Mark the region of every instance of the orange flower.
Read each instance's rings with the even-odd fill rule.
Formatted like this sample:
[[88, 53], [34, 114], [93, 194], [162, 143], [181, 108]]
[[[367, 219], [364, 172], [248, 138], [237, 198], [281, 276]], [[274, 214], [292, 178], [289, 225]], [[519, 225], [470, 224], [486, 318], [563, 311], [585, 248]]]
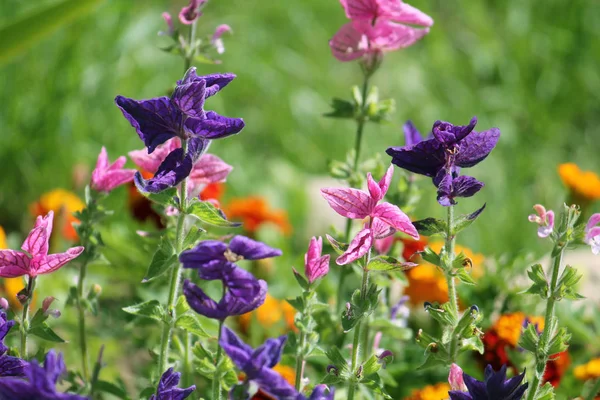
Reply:
[[62, 226], [60, 230], [63, 237], [67, 240], [75, 242], [78, 240], [78, 236], [72, 224], [80, 221], [72, 215], [74, 212], [81, 211], [85, 206], [84, 202], [75, 194], [69, 191], [62, 189], [55, 189], [42, 195], [37, 203], [33, 203], [30, 207], [30, 211], [33, 216], [44, 215], [53, 210], [57, 217], [54, 221], [62, 221]]
[[434, 385], [428, 385], [420, 389], [416, 389], [411, 392], [410, 396], [406, 397], [405, 400], [437, 400], [448, 399], [449, 397], [448, 393], [451, 389], [448, 383], [438, 383]]
[[225, 191], [225, 185], [222, 183], [211, 183], [206, 186], [199, 195], [201, 200], [205, 201], [208, 200], [215, 200], [220, 201]]
[[[403, 257], [408, 260], [412, 257], [412, 261], [419, 263], [418, 267], [411, 269], [406, 272], [409, 284], [405, 291], [409, 297], [411, 304], [416, 305], [422, 304], [426, 301], [431, 302], [438, 302], [442, 303], [448, 301], [448, 289], [445, 276], [437, 266], [423, 261], [412, 255], [417, 251], [424, 249], [427, 241], [422, 239], [418, 241], [402, 239], [405, 246], [403, 253]], [[463, 253], [472, 260], [473, 268], [471, 272], [472, 276], [476, 278], [482, 275], [482, 270], [481, 265], [484, 260], [484, 256], [465, 247], [455, 245], [455, 254]], [[435, 242], [428, 245], [431, 249], [438, 253], [442, 250], [443, 243], [439, 242]]]
[[591, 171], [583, 171], [574, 163], [559, 164], [558, 171], [561, 179], [565, 185], [573, 193], [576, 198], [581, 198], [585, 200], [591, 201], [600, 199], [600, 179], [597, 174]]
[[250, 324], [254, 318], [268, 332], [270, 336], [286, 333], [291, 330], [295, 330], [294, 320], [296, 312], [292, 306], [284, 300], [279, 300], [267, 294], [264, 304], [252, 312], [239, 316], [240, 329], [244, 332], [248, 332]]
[[279, 227], [281, 231], [285, 234], [291, 233], [291, 227], [288, 221], [287, 213], [282, 210], [270, 210], [268, 202], [263, 197], [251, 197], [232, 199], [228, 206], [224, 210], [228, 218], [232, 220], [241, 220], [246, 231], [253, 234], [259, 229], [262, 224], [267, 223], [272, 223]]
[[574, 370], [574, 374], [577, 379], [584, 381], [593, 379], [600, 378], [600, 358], [596, 358], [591, 360], [587, 363], [582, 365], [577, 366]]

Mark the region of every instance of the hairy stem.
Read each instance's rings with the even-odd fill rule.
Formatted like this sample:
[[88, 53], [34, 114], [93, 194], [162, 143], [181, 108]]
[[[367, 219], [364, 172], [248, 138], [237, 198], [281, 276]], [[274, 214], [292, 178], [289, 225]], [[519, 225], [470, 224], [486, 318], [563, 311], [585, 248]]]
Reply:
[[88, 259], [87, 257], [83, 262], [80, 268], [77, 289], [78, 328], [79, 336], [80, 352], [83, 378], [86, 383], [89, 382], [89, 362], [88, 353], [86, 332], [85, 309], [83, 302], [83, 298], [84, 284], [87, 271]]
[[304, 331], [301, 331], [300, 336], [298, 347], [299, 351], [297, 357], [296, 364], [295, 387], [297, 391], [301, 391], [301, 384], [303, 376], [304, 370], [304, 351], [306, 335]]
[[29, 306], [30, 306], [35, 288], [35, 277], [28, 277], [28, 281], [26, 289], [26, 300], [23, 306], [22, 318], [21, 323], [21, 358], [25, 360], [28, 358], [27, 352], [27, 337], [29, 329]]
[[196, 34], [197, 22], [199, 18], [198, 18], [191, 24], [189, 39], [190, 51], [186, 54], [184, 64], [184, 74], [191, 67], [193, 59], [194, 59], [196, 51], [195, 42], [196, 38]]
[[536, 363], [535, 374], [528, 391], [527, 400], [534, 400], [538, 390], [542, 383], [542, 379], [550, 354], [548, 354], [550, 342], [554, 333], [550, 324], [554, 317], [555, 305], [556, 301], [555, 292], [556, 288], [565, 247], [562, 247], [558, 255], [553, 258], [552, 273], [550, 287], [550, 295], [548, 299], [547, 298], [545, 317], [544, 321], [545, 325], [543, 332], [538, 343], [538, 348], [536, 352]]
[[[453, 264], [455, 257], [455, 235], [453, 234], [454, 214], [454, 206], [449, 206], [447, 213], [447, 230], [444, 250], [447, 258], [447, 263], [444, 267], [445, 275], [447, 281], [449, 301], [452, 313], [455, 315], [457, 322], [459, 318], [458, 297], [456, 287], [455, 277], [453, 275]], [[459, 338], [453, 335], [450, 342], [449, 353], [451, 362], [455, 362], [457, 355]], [[451, 326], [452, 332], [454, 331], [455, 326]]]
[[214, 378], [212, 382], [212, 386], [213, 400], [221, 400], [221, 396], [222, 392], [220, 378], [219, 365], [221, 358], [222, 353], [222, 349], [219, 343], [221, 338], [222, 330], [224, 321], [222, 319], [219, 323], [219, 327], [217, 347], [217, 352], [216, 356], [215, 365], [217, 367], [217, 371]]

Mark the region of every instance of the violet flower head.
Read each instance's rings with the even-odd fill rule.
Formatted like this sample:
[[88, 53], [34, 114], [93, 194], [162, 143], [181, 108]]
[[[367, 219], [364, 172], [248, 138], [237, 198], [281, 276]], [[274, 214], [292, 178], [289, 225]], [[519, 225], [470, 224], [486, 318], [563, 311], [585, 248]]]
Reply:
[[396, 206], [387, 202], [380, 202], [388, 191], [393, 173], [393, 166], [390, 166], [380, 181], [376, 183], [370, 173], [367, 176], [368, 192], [352, 188], [324, 188], [320, 190], [322, 194], [332, 208], [339, 214], [347, 218], [362, 220], [368, 218], [369, 222], [365, 226], [352, 240], [346, 252], [336, 259], [336, 264], [341, 265], [349, 264], [364, 256], [371, 248], [374, 240], [384, 238], [393, 234], [398, 230], [418, 240], [419, 234], [407, 215]]
[[441, 121], [436, 121], [428, 138], [421, 141], [421, 136], [412, 123], [405, 124], [406, 146], [388, 148], [386, 152], [392, 157], [392, 163], [407, 170], [433, 178], [433, 183], [438, 189], [438, 202], [444, 206], [450, 206], [456, 204], [455, 197], [471, 197], [485, 185], [471, 176], [459, 176], [460, 168], [468, 168], [474, 166], [486, 158], [496, 145], [500, 136], [500, 130], [496, 128], [481, 132], [473, 131], [478, 120], [474, 117], [467, 126], [457, 126]]
[[546, 211], [545, 206], [536, 203], [533, 207], [537, 214], [533, 214], [529, 215], [528, 220], [538, 225], [538, 236], [541, 238], [546, 238], [553, 232], [555, 216], [554, 212], [551, 210]]
[[489, 364], [485, 370], [484, 381], [482, 382], [464, 373], [463, 374], [464, 383], [468, 392], [453, 390], [449, 392], [450, 398], [452, 400], [521, 400], [528, 387], [528, 383], [522, 384], [526, 373], [523, 373], [512, 378], [506, 380], [506, 372], [507, 368], [504, 364], [501, 369], [496, 373]]
[[39, 275], [54, 272], [81, 254], [85, 249], [80, 246], [69, 248], [65, 253], [48, 254], [49, 248], [49, 240], [52, 232], [53, 220], [53, 212], [51, 211], [44, 217], [38, 216], [34, 227], [30, 232], [22, 245], [23, 252], [12, 250], [0, 250], [0, 277], [7, 278], [11, 278], [26, 275], [33, 278]]
[[56, 385], [60, 377], [64, 375], [66, 371], [66, 367], [62, 357], [52, 350], [46, 355], [43, 367], [35, 359], [25, 367], [25, 379], [17, 378], [0, 378], [0, 400], [30, 400], [34, 399], [47, 400], [87, 400], [87, 398], [79, 395], [57, 392]]
[[585, 237], [584, 239], [585, 243], [591, 246], [592, 253], [595, 255], [600, 255], [600, 225], [600, 213], [596, 213], [591, 216], [586, 226], [585, 231]]
[[161, 377], [158, 386], [156, 394], [151, 396], [149, 400], [182, 400], [187, 398], [196, 388], [194, 384], [188, 388], [183, 389], [177, 387], [180, 381], [181, 373], [175, 372], [173, 368], [169, 368]]
[[27, 365], [27, 362], [19, 358], [7, 355], [8, 348], [4, 343], [4, 339], [12, 327], [15, 325], [15, 321], [7, 320], [7, 314], [0, 310], [0, 377], [15, 376], [22, 376], [24, 373], [24, 369]]
[[308, 251], [305, 255], [305, 274], [308, 280], [311, 284], [318, 279], [326, 275], [329, 271], [330, 254], [322, 255], [322, 250], [323, 246], [321, 237], [318, 238], [314, 237], [310, 241]]
[[182, 8], [179, 14], [179, 19], [183, 24], [190, 25], [199, 18], [200, 14], [199, 7], [207, 1], [205, 0], [190, 0], [188, 5]]
[[92, 173], [91, 182], [92, 189], [102, 192], [109, 192], [117, 187], [133, 180], [136, 170], [128, 169], [123, 169], [126, 159], [124, 156], [118, 157], [114, 163], [110, 164], [107, 153], [106, 148], [102, 147], [101, 151], [98, 157], [96, 167]]
[[[429, 32], [429, 27], [433, 25], [433, 20], [429, 16], [415, 8], [398, 0], [340, 0], [347, 17], [352, 21], [344, 25], [340, 29], [329, 42], [334, 57], [343, 62], [351, 61], [362, 58], [369, 65], [376, 65], [380, 60], [383, 53], [409, 47]], [[425, 28], [423, 30], [410, 25], [417, 25]]]

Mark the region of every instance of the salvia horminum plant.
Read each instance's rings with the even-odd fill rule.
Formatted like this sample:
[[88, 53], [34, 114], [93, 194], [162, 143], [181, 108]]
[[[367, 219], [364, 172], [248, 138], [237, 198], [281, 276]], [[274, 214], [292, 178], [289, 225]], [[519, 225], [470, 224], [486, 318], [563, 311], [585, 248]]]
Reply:
[[[356, 128], [354, 144], [343, 161], [329, 161], [329, 174], [343, 182], [319, 190], [324, 200], [315, 206], [331, 208], [345, 225], [343, 231], [320, 232], [308, 240], [303, 271], [277, 266], [276, 279], [293, 276], [300, 288], [287, 298], [287, 311], [273, 310], [268, 277], [256, 276], [256, 265], [279, 262], [283, 251], [263, 242], [258, 235], [244, 236], [235, 231], [241, 224], [228, 219], [218, 199], [202, 196], [207, 186], [224, 183], [233, 169], [220, 142], [241, 132], [246, 127], [242, 118], [223, 116], [208, 109], [214, 95], [227, 101], [226, 87], [237, 78], [233, 73], [199, 74], [194, 63], [219, 63], [214, 54], [224, 54], [223, 35], [233, 29], [222, 23], [202, 37], [198, 34], [207, 0], [189, 0], [175, 18], [164, 12], [167, 30], [160, 33], [172, 41], [163, 50], [181, 56], [185, 73], [174, 78], [168, 95], [142, 100], [116, 95], [115, 104], [144, 145], [128, 154], [139, 170], [124, 168], [127, 160], [123, 155], [111, 163], [106, 148], [102, 146], [86, 189], [83, 208], [75, 214], [78, 245], [61, 251], [51, 240], [55, 213], [40, 215], [19, 250], [0, 249], [0, 278], [22, 278], [26, 286], [11, 299], [0, 298], [0, 400], [62, 400], [118, 398], [159, 400], [206, 399], [216, 400], [279, 399], [286, 400], [391, 399], [397, 375], [433, 367], [449, 378], [437, 394], [452, 400], [554, 400], [554, 382], [547, 379], [548, 369], [569, 346], [571, 335], [557, 313], [558, 302], [583, 298], [576, 289], [583, 275], [563, 260], [567, 249], [587, 245], [595, 256], [600, 253], [600, 214], [594, 214], [585, 222], [578, 205], [565, 205], [556, 213], [537, 203], [528, 221], [536, 225], [538, 238], [552, 245], [549, 268], [537, 263], [526, 272], [532, 285], [517, 295], [546, 307], [544, 317], [521, 317], [514, 341], [515, 351], [497, 366], [485, 357], [484, 330], [485, 318], [499, 310], [471, 303], [461, 288], [479, 285], [473, 258], [456, 245], [458, 234], [472, 226], [487, 205], [458, 216], [461, 199], [477, 196], [485, 185], [471, 169], [487, 159], [500, 140], [500, 128], [476, 131], [477, 117], [462, 125], [439, 120], [423, 135], [410, 120], [403, 125], [404, 142], [379, 146], [390, 158], [378, 154], [366, 159], [361, 153], [367, 124], [393, 120], [394, 100], [380, 100], [378, 90], [372, 83], [388, 52], [410, 47], [428, 34], [434, 19], [402, 0], [339, 0], [348, 20], [328, 41], [333, 55], [338, 61], [359, 63], [363, 84], [351, 89], [351, 100], [334, 99], [329, 117], [354, 120]], [[103, 224], [112, 213], [105, 202], [114, 190], [127, 184], [152, 205], [160, 220], [160, 232], [137, 231], [152, 255], [145, 275], [140, 278], [145, 300], [123, 308], [145, 331], [149, 367], [139, 369], [133, 397], [122, 382], [110, 383], [103, 378], [104, 346], [92, 350], [88, 344], [97, 326], [104, 324], [99, 310], [104, 301], [100, 285], [87, 283], [89, 270], [106, 267]], [[60, 311], [50, 308], [56, 299], [48, 295], [37, 309], [38, 282], [68, 264], [79, 272], [65, 304], [73, 307], [77, 323], [77, 361], [67, 369], [63, 356], [43, 342], [65, 343], [64, 332], [57, 333], [50, 317], [60, 318]], [[402, 293], [409, 273], [431, 265], [444, 281], [435, 283], [446, 290], [441, 298], [423, 289], [426, 323], [407, 304], [416, 300]], [[445, 212], [445, 217], [411, 218], [420, 195], [427, 196]], [[252, 324], [269, 319], [285, 319], [292, 309], [286, 333], [265, 327], [262, 337], [254, 332]], [[425, 176], [434, 186], [416, 192], [419, 176]], [[600, 389], [600, 378], [584, 395], [591, 400]], [[484, 355], [478, 368], [467, 359], [475, 352]], [[411, 339], [422, 348], [422, 355], [407, 350]], [[440, 248], [427, 241], [434, 235], [444, 239]], [[412, 339], [412, 316], [416, 314], [417, 328]], [[240, 322], [250, 314], [250, 329]], [[95, 365], [91, 365], [90, 354], [97, 354]], [[247, 261], [254, 262], [252, 272], [247, 269]], [[471, 377], [459, 365], [474, 371]]]

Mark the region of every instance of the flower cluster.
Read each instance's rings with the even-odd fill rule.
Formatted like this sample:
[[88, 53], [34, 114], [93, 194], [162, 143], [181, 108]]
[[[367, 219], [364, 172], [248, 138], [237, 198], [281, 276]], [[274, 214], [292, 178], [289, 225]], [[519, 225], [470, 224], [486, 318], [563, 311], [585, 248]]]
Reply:
[[368, 220], [363, 229], [357, 233], [346, 251], [335, 261], [339, 266], [351, 263], [364, 256], [371, 248], [375, 240], [384, 238], [392, 235], [398, 230], [418, 240], [419, 234], [407, 215], [396, 206], [387, 202], [381, 202], [388, 190], [393, 176], [393, 166], [390, 166], [380, 181], [376, 183], [370, 173], [367, 176], [368, 192], [352, 188], [324, 188], [320, 191], [329, 204], [338, 214], [351, 219]]
[[132, 125], [146, 146], [149, 154], [153, 153], [158, 146], [169, 140], [177, 137], [187, 142], [187, 151], [182, 147], [173, 149], [159, 165], [153, 178], [145, 180], [139, 172], [135, 175], [135, 183], [141, 191], [156, 193], [177, 185], [191, 173], [195, 164], [206, 150], [211, 140], [226, 137], [240, 132], [245, 125], [242, 119], [224, 117], [213, 111], [204, 111], [204, 103], [207, 98], [216, 94], [236, 77], [232, 74], [215, 74], [204, 76], [197, 76], [195, 68], [189, 68], [183, 79], [179, 81], [171, 97], [162, 97], [138, 101], [117, 95], [115, 101], [125, 117]]
[[272, 248], [260, 242], [239, 235], [232, 238], [228, 245], [220, 241], [209, 240], [201, 242], [193, 249], [183, 252], [179, 258], [184, 268], [196, 269], [200, 278], [204, 280], [221, 280], [224, 288], [224, 295], [218, 303], [212, 299], [200, 288], [189, 280], [185, 280], [183, 291], [191, 308], [198, 313], [207, 317], [222, 320], [230, 316], [240, 315], [252, 311], [264, 303], [268, 286], [265, 281], [256, 279], [253, 275], [235, 264], [238, 260], [256, 260], [274, 257], [282, 254], [280, 250]]
[[[409, 47], [429, 32], [428, 28], [434, 24], [432, 18], [415, 8], [399, 0], [340, 0], [350, 22], [342, 26], [329, 43], [334, 57], [343, 62], [362, 59], [370, 66], [375, 66], [380, 62], [383, 53]], [[416, 28], [410, 25], [417, 25], [425, 29]]]
[[554, 222], [555, 216], [553, 211], [551, 210], [546, 211], [545, 206], [537, 204], [533, 207], [537, 214], [532, 214], [528, 216], [529, 221], [535, 223], [539, 226], [538, 229], [538, 237], [543, 238], [547, 237], [553, 232], [554, 226]]
[[431, 134], [428, 138], [422, 139], [415, 127], [409, 122], [405, 127], [407, 142], [405, 146], [388, 148], [386, 153], [392, 157], [392, 163], [409, 171], [431, 177], [438, 190], [438, 202], [444, 206], [451, 206], [456, 204], [455, 197], [470, 197], [477, 193], [485, 184], [470, 176], [460, 175], [460, 168], [472, 167], [486, 158], [496, 145], [500, 136], [500, 130], [496, 128], [481, 132], [473, 131], [478, 120], [474, 117], [467, 126], [456, 126], [448, 122], [436, 121], [433, 126]]
[[177, 387], [180, 381], [181, 373], [175, 372], [173, 368], [169, 368], [161, 377], [158, 386], [156, 394], [151, 396], [149, 400], [170, 400], [174, 399], [181, 400], [186, 399], [197, 388], [193, 386], [183, 389]]

